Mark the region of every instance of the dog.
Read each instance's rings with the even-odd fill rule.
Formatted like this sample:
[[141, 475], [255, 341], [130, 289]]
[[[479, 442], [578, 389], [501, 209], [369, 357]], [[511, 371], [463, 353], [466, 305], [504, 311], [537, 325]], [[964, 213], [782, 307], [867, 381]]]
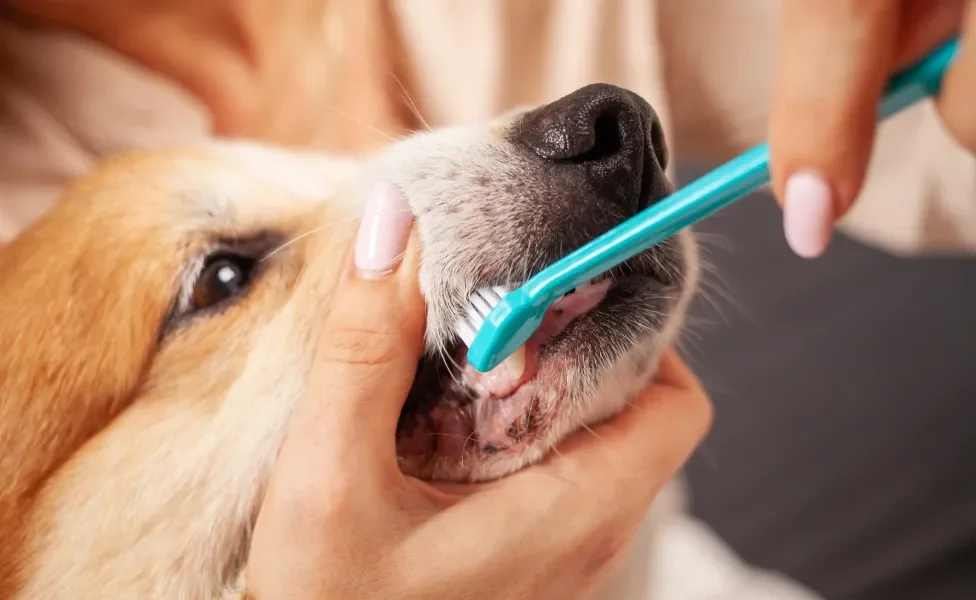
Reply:
[[[409, 200], [422, 253], [420, 285], [428, 306], [425, 352], [397, 428], [399, 462], [403, 472], [430, 480], [483, 481], [500, 478], [544, 457], [565, 435], [617, 413], [654, 376], [659, 355], [677, 339], [699, 277], [699, 258], [691, 232], [683, 231], [569, 295], [526, 351], [525, 363], [500, 381], [469, 368], [453, 326], [473, 289], [489, 285], [517, 285], [548, 264], [668, 195], [668, 148], [653, 107], [631, 91], [595, 83], [544, 106], [512, 112], [490, 122], [416, 133], [363, 160], [229, 141], [211, 141], [188, 149], [135, 152], [108, 161], [69, 188], [59, 203], [0, 252], [0, 321], [2, 401], [0, 407], [0, 598], [240, 598], [252, 527], [288, 422], [306, 387], [319, 323], [327, 311], [368, 193], [376, 185], [395, 185]], [[637, 576], [617, 585], [607, 598], [651, 598], [646, 552], [636, 562]]]
[[234, 579], [245, 559], [250, 527], [292, 410], [304, 391], [319, 319], [326, 311], [369, 185], [394, 184], [409, 198], [423, 252], [420, 285], [428, 304], [427, 351], [401, 419], [399, 446], [403, 471], [430, 479], [478, 482], [503, 476], [537, 460], [568, 433], [617, 412], [653, 375], [657, 355], [673, 341], [697, 279], [695, 250], [684, 233], [624, 264], [595, 286], [606, 296], [596, 307], [551, 332], [551, 339], [532, 348], [518, 386], [499, 398], [479, 384], [451, 327], [475, 287], [514, 284], [668, 194], [667, 151], [654, 110], [641, 98], [621, 88], [595, 84], [538, 109], [511, 114], [491, 123], [417, 134], [362, 162], [236, 143], [217, 143], [189, 151], [155, 152], [117, 158], [71, 188], [59, 204], [0, 254], [0, 281], [5, 297], [0, 330], [11, 348], [3, 360], [3, 537], [8, 543], [2, 559], [4, 597], [205, 597]]

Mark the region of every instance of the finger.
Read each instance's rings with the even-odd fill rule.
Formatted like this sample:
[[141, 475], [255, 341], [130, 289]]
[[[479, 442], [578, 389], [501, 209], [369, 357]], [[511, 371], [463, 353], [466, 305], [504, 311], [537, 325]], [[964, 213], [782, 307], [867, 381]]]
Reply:
[[[481, 488], [478, 493], [465, 497], [435, 520], [438, 525], [434, 537], [416, 536], [427, 556], [447, 561], [460, 572], [477, 564], [482, 572], [494, 566], [513, 568], [528, 561], [538, 565], [538, 556], [553, 556], [555, 561], [576, 560], [582, 553], [588, 556], [595, 552], [611, 557], [624, 546], [660, 488], [677, 473], [707, 430], [712, 413], [706, 396], [699, 391], [653, 385], [616, 418], [590, 431], [572, 437], [548, 460]], [[447, 545], [437, 543], [445, 530], [468, 531]], [[572, 573], [579, 577], [590, 577], [589, 573]], [[672, 362], [675, 372], [684, 367]]]
[[976, 152], [976, 95], [976, 28], [976, 7], [970, 2], [964, 23], [963, 42], [953, 64], [945, 76], [941, 92], [937, 100], [937, 105], [946, 127], [956, 140], [971, 151]]
[[[699, 380], [678, 355], [674, 349], [670, 348], [661, 357], [654, 380], [654, 388], [672, 388], [672, 392], [697, 394], [705, 398], [705, 393]], [[428, 484], [436, 489], [456, 497], [464, 497], [498, 487], [498, 480], [486, 483], [468, 483], [434, 482]], [[594, 437], [590, 432], [582, 432], [579, 437], [584, 441], [588, 439], [592, 444]], [[560, 455], [566, 456], [568, 448], [560, 448], [556, 460]]]
[[898, 3], [892, 2], [866, 2], [859, 0], [792, 0], [782, 4], [779, 55], [772, 106], [769, 138], [770, 142], [772, 181], [775, 193], [784, 204], [784, 230], [788, 243], [799, 256], [813, 257], [822, 253], [829, 241], [834, 220], [842, 216], [854, 201], [864, 179], [876, 125], [876, 106], [893, 63], [899, 29]]
[[340, 282], [328, 309], [318, 344], [305, 399], [299, 410], [291, 436], [306, 441], [310, 446], [306, 451], [329, 461], [355, 460], [381, 456], [395, 462], [395, 431], [399, 414], [415, 375], [422, 348], [425, 320], [425, 305], [418, 286], [419, 250], [417, 244], [409, 239], [410, 213], [402, 194], [391, 187], [376, 192], [367, 203], [355, 250], [356, 274], [351, 272]]
[[[429, 535], [415, 535], [413, 541], [433, 563], [447, 565], [461, 578], [476, 565], [480, 574], [492, 569], [519, 569], [522, 564], [539, 564], [538, 556], [551, 557], [554, 568], [571, 563], [579, 568], [561, 570], [561, 577], [576, 577], [572, 582], [582, 584], [601, 566], [625, 548], [657, 492], [677, 472], [707, 430], [711, 417], [711, 406], [695, 378], [672, 350], [663, 358], [660, 373], [666, 383], [655, 383], [616, 419], [570, 438], [550, 459], [501, 480], [468, 488], [438, 486], [444, 493], [454, 493], [455, 503], [431, 522]], [[445, 544], [445, 531], [460, 532]], [[552, 574], [540, 573], [543, 581]]]
[[[711, 427], [712, 407], [707, 395], [692, 376], [690, 381], [684, 380], [688, 387], [673, 387], [654, 383], [641, 394], [618, 416], [593, 428], [593, 434], [580, 433], [559, 447], [562, 459], [557, 455], [546, 467], [557, 472], [564, 469], [563, 463], [573, 463], [573, 469], [591, 474], [595, 489], [604, 489], [609, 496], [619, 498], [630, 496], [638, 504], [648, 503], [664, 484], [679, 471]], [[676, 371], [687, 368], [675, 362]]]
[[668, 386], [683, 390], [699, 393], [703, 393], [701, 383], [691, 370], [679, 356], [675, 348], [670, 348], [663, 353], [658, 365], [658, 369], [654, 379], [657, 384], [664, 386]]
[[969, 0], [901, 0], [902, 10], [896, 54], [894, 60], [894, 68], [898, 70], [908, 66], [956, 34], [960, 33]]
[[[570, 492], [575, 503], [600, 505], [611, 500], [623, 508], [629, 502], [637, 506], [647, 505], [660, 488], [678, 472], [709, 429], [712, 417], [712, 409], [706, 393], [684, 364], [672, 352], [662, 363], [662, 375], [668, 383], [654, 383], [643, 392], [618, 416], [587, 431], [579, 432], [566, 440], [543, 462], [508, 478], [527, 489], [527, 496], [557, 502], [560, 495]], [[569, 487], [560, 488], [558, 481]]]

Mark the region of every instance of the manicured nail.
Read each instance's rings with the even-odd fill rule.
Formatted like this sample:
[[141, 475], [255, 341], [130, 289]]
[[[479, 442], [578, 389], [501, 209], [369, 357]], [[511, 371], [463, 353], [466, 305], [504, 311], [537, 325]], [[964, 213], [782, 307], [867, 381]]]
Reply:
[[824, 252], [830, 240], [833, 226], [834, 214], [832, 193], [829, 185], [823, 178], [813, 172], [799, 171], [790, 176], [785, 186], [784, 203], [784, 232], [788, 244], [797, 255], [806, 258], [815, 258]]
[[358, 274], [362, 277], [374, 279], [386, 276], [394, 272], [401, 261], [407, 245], [413, 217], [405, 196], [400, 189], [390, 183], [380, 183], [375, 187], [367, 198], [356, 242], [354, 260]]

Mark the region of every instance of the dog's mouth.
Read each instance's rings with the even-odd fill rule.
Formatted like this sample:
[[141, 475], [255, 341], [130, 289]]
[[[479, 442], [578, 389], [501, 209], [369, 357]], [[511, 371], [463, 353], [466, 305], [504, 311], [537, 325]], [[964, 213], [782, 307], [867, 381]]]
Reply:
[[621, 267], [613, 273], [600, 276], [558, 299], [546, 312], [541, 325], [525, 346], [521, 357], [510, 358], [488, 373], [481, 373], [466, 362], [467, 347], [458, 341], [447, 348], [446, 356], [428, 356], [421, 362], [416, 380], [398, 424], [398, 452], [401, 457], [457, 458], [474, 453], [493, 455], [501, 453], [516, 454], [545, 435], [564, 407], [563, 396], [585, 392], [617, 358], [613, 353], [625, 350], [653, 333], [655, 323], [667, 313], [665, 290], [675, 284], [672, 274], [660, 268], [660, 257], [636, 263], [646, 268]]
[[[534, 378], [538, 370], [540, 351], [546, 344], [564, 334], [574, 321], [590, 313], [604, 300], [614, 281], [611, 276], [601, 276], [580, 286], [556, 300], [546, 312], [538, 330], [533, 334], [526, 344], [504, 362], [489, 372], [481, 373], [469, 365], [464, 365], [461, 382], [470, 387], [478, 394], [496, 399], [504, 399], [510, 397], [524, 384]], [[460, 343], [460, 349], [465, 356], [468, 348]]]

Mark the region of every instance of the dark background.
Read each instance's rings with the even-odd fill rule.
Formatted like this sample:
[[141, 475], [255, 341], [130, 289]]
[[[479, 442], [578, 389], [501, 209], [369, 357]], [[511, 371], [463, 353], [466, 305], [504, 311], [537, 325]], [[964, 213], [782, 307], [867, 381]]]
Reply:
[[[693, 492], [693, 509], [749, 562], [782, 571], [834, 600], [976, 600], [976, 313], [976, 259], [897, 258], [836, 234], [828, 254], [813, 262], [794, 257], [783, 239], [780, 211], [768, 194], [757, 194], [732, 206], [695, 229], [704, 233], [705, 259], [716, 273], [705, 275], [706, 302], [699, 299], [681, 349], [710, 392], [716, 410], [713, 431], [687, 469]], [[681, 181], [688, 181], [703, 170], [683, 169]]]

